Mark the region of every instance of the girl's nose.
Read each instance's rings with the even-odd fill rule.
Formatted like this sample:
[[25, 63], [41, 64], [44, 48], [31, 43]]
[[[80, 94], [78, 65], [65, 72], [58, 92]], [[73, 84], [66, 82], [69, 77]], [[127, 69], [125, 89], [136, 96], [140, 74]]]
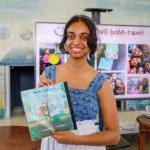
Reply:
[[74, 40], [73, 39], [73, 44], [76, 44], [77, 45], [81, 43], [81, 41], [80, 36], [76, 36]]

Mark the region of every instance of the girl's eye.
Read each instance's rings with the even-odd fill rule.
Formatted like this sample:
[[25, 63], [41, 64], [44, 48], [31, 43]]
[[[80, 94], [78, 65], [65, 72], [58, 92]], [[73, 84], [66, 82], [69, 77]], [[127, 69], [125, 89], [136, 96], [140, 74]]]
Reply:
[[80, 35], [80, 39], [84, 41], [87, 41], [89, 37], [89, 34], [85, 33], [83, 33]]
[[70, 33], [67, 34], [67, 39], [70, 40], [74, 40], [76, 37], [74, 34]]
[[[79, 40], [86, 41], [87, 41], [89, 37], [89, 34], [87, 33], [81, 33], [80, 35], [79, 33], [79, 38], [81, 39]], [[76, 35], [77, 37], [78, 35], [73, 34], [75, 33], [67, 33], [67, 39], [70, 40], [75, 40], [76, 39]]]

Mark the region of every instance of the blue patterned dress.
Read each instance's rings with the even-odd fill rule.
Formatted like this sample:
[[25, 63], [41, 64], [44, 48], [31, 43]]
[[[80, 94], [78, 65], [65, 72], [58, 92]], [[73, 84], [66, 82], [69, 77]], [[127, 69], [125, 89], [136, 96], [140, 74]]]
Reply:
[[[104, 82], [107, 78], [104, 74], [101, 73], [97, 73], [93, 80], [90, 83], [86, 89], [69, 88], [70, 98], [71, 96], [71, 101], [75, 119], [77, 124], [77, 130], [71, 131], [74, 133], [78, 135], [87, 135], [98, 132], [102, 130], [103, 130], [103, 123], [101, 111], [99, 107], [99, 101], [97, 95], [98, 92], [102, 86]], [[104, 150], [106, 149], [105, 146], [95, 146], [75, 145], [70, 145], [60, 144], [54, 139], [50, 137], [48, 137], [42, 139], [41, 148], [41, 150]], [[45, 74], [47, 79], [55, 80], [56, 72], [56, 66], [54, 65], [52, 66], [50, 66], [45, 69]], [[97, 122], [99, 122], [98, 125], [97, 124], [96, 126]]]

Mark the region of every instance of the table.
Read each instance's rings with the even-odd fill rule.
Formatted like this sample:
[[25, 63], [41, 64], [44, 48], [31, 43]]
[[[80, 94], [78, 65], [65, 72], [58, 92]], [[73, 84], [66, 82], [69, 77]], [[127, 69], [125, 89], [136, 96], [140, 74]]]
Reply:
[[106, 147], [106, 150], [113, 150], [116, 149], [114, 150], [119, 149], [126, 148], [130, 146], [130, 143], [127, 141], [121, 136], [119, 143], [115, 145], [111, 145]]
[[1, 127], [0, 128], [0, 150], [38, 150], [40, 147], [40, 141], [33, 141], [35, 142], [31, 141], [31, 140], [29, 132], [28, 127], [20, 126], [3, 126]]
[[145, 136], [146, 134], [150, 134], [150, 118], [149, 118], [145, 115], [141, 115], [137, 117], [137, 121], [139, 124], [139, 128], [138, 143], [138, 149], [140, 150], [144, 150], [145, 146]]

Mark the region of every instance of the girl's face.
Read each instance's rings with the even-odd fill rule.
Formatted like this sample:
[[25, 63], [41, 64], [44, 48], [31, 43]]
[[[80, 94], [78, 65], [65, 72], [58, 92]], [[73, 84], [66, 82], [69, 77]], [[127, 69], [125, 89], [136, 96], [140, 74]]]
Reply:
[[124, 87], [124, 84], [122, 80], [118, 79], [116, 79], [116, 85], [119, 89], [120, 88]]
[[137, 69], [135, 68], [137, 67], [133, 67], [131, 70], [131, 74], [136, 74]]
[[90, 49], [87, 43], [87, 40], [89, 36], [89, 30], [87, 26], [84, 22], [78, 21], [80, 22], [75, 22], [71, 24], [67, 31], [67, 39], [64, 46], [66, 51], [70, 54], [70, 56], [74, 58], [78, 58], [87, 57], [87, 55], [90, 51]]
[[139, 67], [138, 70], [138, 74], [144, 74], [144, 68], [143, 67]]
[[131, 61], [131, 66], [137, 66], [138, 64], [138, 62], [136, 58], [132, 58]]
[[145, 65], [144, 65], [146, 70], [149, 71], [150, 71], [150, 62], [146, 62]]
[[133, 55], [136, 56], [140, 57], [141, 55], [142, 57], [142, 52], [139, 48], [135, 48], [134, 52], [133, 50]]
[[49, 54], [49, 50], [47, 48], [45, 51], [45, 54]]

